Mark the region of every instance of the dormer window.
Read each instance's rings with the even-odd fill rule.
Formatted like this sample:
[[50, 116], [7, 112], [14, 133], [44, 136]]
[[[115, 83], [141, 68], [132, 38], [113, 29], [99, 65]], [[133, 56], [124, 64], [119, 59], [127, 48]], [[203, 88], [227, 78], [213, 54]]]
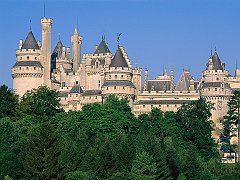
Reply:
[[100, 67], [99, 66], [99, 62], [97, 60], [96, 64], [96, 68]]
[[26, 67], [27, 71], [29, 68], [30, 67]]
[[35, 57], [35, 60], [37, 60], [37, 57]]
[[20, 57], [20, 60], [22, 60], [22, 57]]

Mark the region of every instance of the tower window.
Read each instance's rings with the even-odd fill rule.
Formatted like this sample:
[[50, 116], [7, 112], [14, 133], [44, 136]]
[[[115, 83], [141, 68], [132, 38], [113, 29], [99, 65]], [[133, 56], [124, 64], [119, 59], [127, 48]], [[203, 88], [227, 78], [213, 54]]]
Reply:
[[35, 57], [35, 60], [37, 60], [37, 57]]
[[[123, 75], [121, 75], [121, 78], [123, 78]], [[135, 77], [135, 79], [136, 79], [136, 78]]]
[[96, 62], [96, 68], [100, 67], [99, 66], [99, 62]]
[[215, 91], [217, 91], [217, 88], [215, 88]]
[[111, 79], [111, 75], [109, 75], [109, 79]]
[[34, 70], [36, 70], [36, 67], [34, 67]]
[[115, 75], [115, 78], [117, 78], [117, 75]]
[[27, 71], [29, 68], [30, 67], [26, 67]]
[[20, 60], [22, 60], [22, 57], [20, 57]]
[[19, 67], [19, 70], [21, 70], [21, 67]]
[[98, 82], [98, 87], [102, 86], [101, 85], [100, 79]]
[[114, 86], [115, 91], [116, 90], [116, 86]]
[[27, 60], [29, 60], [29, 56], [27, 56]]
[[78, 83], [78, 81], [76, 81], [76, 86]]

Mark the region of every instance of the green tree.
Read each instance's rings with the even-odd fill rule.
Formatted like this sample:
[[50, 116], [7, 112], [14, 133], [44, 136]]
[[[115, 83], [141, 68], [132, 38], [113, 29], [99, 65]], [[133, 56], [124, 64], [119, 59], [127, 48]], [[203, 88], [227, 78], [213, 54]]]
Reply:
[[[232, 152], [233, 150], [230, 145], [230, 140], [232, 136], [236, 136], [235, 132], [236, 132], [240, 133], [239, 131], [240, 125], [239, 127], [240, 104], [240, 91], [238, 90], [237, 89], [231, 97], [228, 103], [228, 110], [227, 114], [224, 118], [223, 123], [224, 128], [223, 132], [220, 137], [220, 140], [222, 144], [221, 146], [221, 150], [225, 152]], [[238, 152], [240, 155], [240, 146], [238, 146]], [[240, 141], [240, 138], [238, 138], [238, 143], [239, 145]], [[238, 134], [238, 137], [239, 137], [240, 134]], [[239, 158], [240, 160], [240, 157], [238, 156]], [[238, 130], [237, 128], [238, 126]]]
[[88, 173], [80, 171], [76, 171], [68, 173], [65, 179], [66, 180], [84, 180], [91, 179], [91, 177]]
[[28, 145], [24, 163], [24, 173], [26, 178], [31, 179], [43, 179], [47, 180], [54, 179], [62, 179], [62, 169], [58, 161], [58, 158], [60, 154], [58, 149], [57, 148], [57, 141], [55, 136], [51, 127], [48, 123], [43, 123], [38, 126], [33, 128], [30, 134], [30, 140]]
[[212, 137], [212, 121], [210, 120], [211, 114], [212, 104], [208, 102], [201, 98], [202, 99], [196, 100], [198, 101], [193, 101], [189, 104], [183, 105], [178, 111], [176, 115], [177, 122], [179, 123], [182, 133], [183, 137], [188, 144], [193, 144], [202, 157], [204, 157], [208, 159], [214, 157], [218, 157], [216, 146]]
[[18, 106], [18, 98], [6, 85], [2, 85], [1, 87], [0, 85], [0, 120], [3, 117], [8, 116], [12, 116], [16, 115], [16, 113]]
[[141, 152], [136, 154], [136, 158], [137, 159], [133, 160], [133, 164], [132, 167], [131, 172], [133, 179], [147, 179], [145, 180], [155, 179], [156, 177], [156, 171], [157, 167], [155, 162], [154, 161], [152, 156], [148, 153], [144, 151]]
[[0, 120], [0, 167], [0, 179], [4, 179], [4, 177], [8, 175], [14, 178], [18, 178], [19, 174], [19, 171], [21, 171], [21, 162], [19, 162], [18, 154], [16, 153], [15, 148], [15, 143], [17, 139], [18, 138], [14, 132], [14, 124], [10, 118], [9, 117], [5, 117]]
[[33, 115], [38, 117], [42, 117], [44, 116], [49, 117], [54, 115], [57, 113], [62, 111], [62, 109], [60, 106], [60, 101], [58, 97], [58, 93], [54, 90], [50, 90], [48, 87], [44, 86], [41, 86], [36, 89], [31, 90], [31, 91], [26, 93], [22, 98], [20, 104], [20, 108], [22, 112], [29, 115]]

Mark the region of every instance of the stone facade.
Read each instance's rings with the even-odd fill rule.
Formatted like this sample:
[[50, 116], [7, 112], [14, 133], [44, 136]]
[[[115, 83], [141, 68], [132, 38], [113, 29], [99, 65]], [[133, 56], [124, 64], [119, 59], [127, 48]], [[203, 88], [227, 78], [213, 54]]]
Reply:
[[137, 115], [150, 112], [152, 108], [157, 107], [164, 111], [176, 111], [181, 105], [198, 99], [202, 97], [214, 104], [214, 110], [212, 110], [212, 119], [217, 130], [221, 128], [221, 121], [223, 117], [227, 112], [227, 103], [234, 89], [240, 89], [240, 70], [236, 68], [236, 72], [234, 76], [230, 76], [224, 65], [221, 61], [216, 51], [210, 58], [200, 80], [194, 80], [188, 70], [184, 70], [176, 85], [174, 82], [174, 71], [170, 71], [169, 75], [166, 70], [154, 79], [148, 79], [148, 70], [146, 69], [144, 75], [144, 82], [142, 82], [142, 69], [139, 67], [132, 67], [131, 62], [124, 48], [118, 45], [114, 54], [111, 53], [103, 36], [101, 41], [93, 53], [81, 54], [82, 37], [79, 34], [76, 27], [71, 38], [72, 46], [72, 58], [70, 48], [64, 47], [60, 39], [51, 55], [51, 37], [52, 19], [45, 17], [41, 19], [42, 29], [42, 44], [36, 40], [32, 32], [30, 31], [25, 41], [20, 40], [19, 48], [16, 52], [16, 64], [12, 67], [13, 87], [14, 91], [21, 96], [27, 91], [42, 85], [45, 85], [58, 91], [62, 106], [66, 111], [73, 110], [81, 110], [85, 104], [94, 103], [103, 103], [105, 98], [110, 94], [114, 94], [120, 98], [127, 97], [134, 114]]

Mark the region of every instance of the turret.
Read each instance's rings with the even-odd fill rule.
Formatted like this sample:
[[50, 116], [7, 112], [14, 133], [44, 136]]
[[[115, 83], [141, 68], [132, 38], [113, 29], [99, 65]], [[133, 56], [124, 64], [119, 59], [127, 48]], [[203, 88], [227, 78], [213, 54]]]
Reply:
[[111, 63], [105, 73], [105, 81], [103, 85], [102, 86], [102, 93], [103, 97], [105, 97], [111, 94], [116, 94], [119, 98], [123, 98], [127, 97], [129, 101], [129, 104], [132, 108], [135, 97], [135, 87], [132, 81], [132, 76], [133, 76], [131, 67], [130, 66], [130, 62], [122, 46], [121, 48], [119, 45], [114, 56]]
[[71, 39], [72, 44], [73, 60], [73, 71], [76, 72], [78, 70], [79, 66], [81, 59], [80, 61], [81, 55], [81, 50], [82, 38], [83, 37], [79, 36], [77, 29], [76, 27], [73, 35]]
[[44, 68], [44, 85], [51, 87], [51, 36], [52, 26], [53, 20], [50, 18], [43, 17], [41, 20], [42, 32], [42, 45], [41, 49], [42, 55], [41, 61]]
[[13, 89], [15, 93], [21, 96], [23, 96], [26, 92], [38, 87], [42, 85], [43, 83], [43, 67], [40, 61], [40, 48], [32, 32], [33, 31], [30, 31], [27, 36], [24, 42], [21, 39], [19, 44], [19, 48], [16, 52], [16, 62], [14, 66], [12, 67]]

